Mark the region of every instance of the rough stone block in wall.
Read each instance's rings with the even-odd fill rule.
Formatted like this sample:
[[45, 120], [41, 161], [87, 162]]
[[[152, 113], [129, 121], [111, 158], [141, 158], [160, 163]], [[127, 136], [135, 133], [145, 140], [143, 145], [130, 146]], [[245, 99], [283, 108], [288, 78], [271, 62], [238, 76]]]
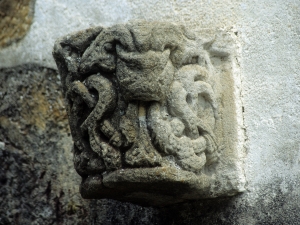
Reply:
[[118, 25], [107, 28], [96, 27], [65, 36], [56, 42], [53, 54], [61, 75], [71, 130], [74, 141], [74, 163], [76, 171], [82, 176], [80, 191], [83, 198], [108, 198], [148, 205], [162, 206], [189, 200], [232, 195], [243, 191], [244, 177], [242, 170], [243, 159], [242, 152], [243, 134], [241, 130], [241, 110], [238, 91], [238, 73], [234, 73], [236, 54], [233, 41], [221, 32], [215, 33], [213, 38], [204, 38], [209, 31], [195, 33], [182, 25], [170, 23], [141, 21]]
[[0, 3], [0, 48], [8, 45], [15, 41], [22, 39], [26, 34], [29, 29], [32, 22], [33, 11], [33, 7], [35, 0], [1, 0]]

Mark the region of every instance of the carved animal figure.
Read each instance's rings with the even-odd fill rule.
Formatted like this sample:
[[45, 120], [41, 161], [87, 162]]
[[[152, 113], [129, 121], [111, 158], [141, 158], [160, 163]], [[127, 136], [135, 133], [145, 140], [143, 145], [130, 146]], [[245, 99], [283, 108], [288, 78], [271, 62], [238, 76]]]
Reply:
[[[213, 89], [206, 80], [212, 74], [200, 63], [204, 61], [209, 62], [202, 45], [196, 37], [186, 31], [184, 27], [168, 23], [142, 22], [123, 25], [116, 25], [106, 29], [96, 28], [81, 34], [75, 39], [60, 40], [56, 47], [56, 57], [69, 55], [69, 60], [63, 65], [57, 65], [67, 73], [65, 80], [66, 96], [69, 101], [69, 114], [72, 133], [75, 140], [75, 155], [82, 155], [83, 150], [96, 153], [94, 164], [101, 164], [101, 171], [118, 169], [124, 166], [137, 167], [152, 167], [170, 163], [170, 155], [175, 164], [183, 169], [198, 173], [208, 161], [207, 156], [211, 155], [217, 148], [213, 131], [217, 112], [217, 105]], [[74, 160], [76, 164], [90, 168], [92, 161]], [[81, 173], [85, 173], [83, 169], [78, 169]]]

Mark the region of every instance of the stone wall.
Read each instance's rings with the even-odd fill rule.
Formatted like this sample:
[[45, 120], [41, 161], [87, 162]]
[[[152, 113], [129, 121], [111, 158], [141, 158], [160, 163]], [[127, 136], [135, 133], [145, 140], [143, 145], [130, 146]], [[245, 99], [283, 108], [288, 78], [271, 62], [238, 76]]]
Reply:
[[[0, 20], [0, 27], [5, 27], [0, 34], [0, 190], [0, 224], [202, 224], [299, 224], [299, 159], [299, 97], [300, 90], [299, 75], [299, 43], [300, 5], [294, 1], [273, 1], [269, 0], [257, 1], [244, 0], [230, 1], [158, 1], [136, 0], [100, 1], [93, 0], [83, 1], [37, 1], [0, 1], [0, 17], [7, 18], [12, 14], [14, 18]], [[62, 97], [59, 76], [51, 54], [54, 42], [58, 37], [93, 26], [107, 26], [138, 19], [181, 23], [195, 30], [220, 30], [236, 39], [237, 67], [233, 70], [241, 75], [241, 85], [237, 92], [242, 100], [245, 155], [241, 155], [247, 183], [245, 192], [232, 197], [195, 201], [162, 208], [152, 208], [109, 200], [82, 200], [78, 191], [79, 177], [73, 168], [72, 157], [72, 143]], [[31, 23], [29, 11], [34, 9], [34, 15]]]

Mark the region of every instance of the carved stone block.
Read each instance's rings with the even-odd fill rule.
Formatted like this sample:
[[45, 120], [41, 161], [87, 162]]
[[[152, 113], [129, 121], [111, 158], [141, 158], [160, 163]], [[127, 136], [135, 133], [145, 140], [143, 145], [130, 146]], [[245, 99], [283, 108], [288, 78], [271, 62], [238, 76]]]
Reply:
[[56, 42], [53, 52], [62, 80], [71, 131], [74, 142], [74, 163], [76, 171], [82, 176], [80, 191], [83, 198], [108, 198], [148, 205], [160, 206], [195, 199], [232, 195], [243, 190], [244, 178], [242, 171], [242, 143], [243, 139], [239, 119], [239, 95], [237, 91], [238, 78], [233, 73], [235, 55], [232, 41], [223, 35], [201, 38], [201, 34], [208, 36], [208, 32], [193, 33], [184, 27], [176, 24], [156, 22], [133, 22], [123, 25], [117, 25], [107, 28], [98, 27], [92, 28], [63, 37]]

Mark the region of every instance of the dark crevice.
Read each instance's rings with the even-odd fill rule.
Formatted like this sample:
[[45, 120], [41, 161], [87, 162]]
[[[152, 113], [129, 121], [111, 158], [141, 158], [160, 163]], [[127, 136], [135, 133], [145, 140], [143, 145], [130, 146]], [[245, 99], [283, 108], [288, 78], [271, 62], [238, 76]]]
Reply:
[[48, 202], [51, 196], [51, 189], [52, 189], [51, 185], [51, 181], [48, 181], [47, 187], [45, 191], [45, 193], [47, 197], [47, 200]]

